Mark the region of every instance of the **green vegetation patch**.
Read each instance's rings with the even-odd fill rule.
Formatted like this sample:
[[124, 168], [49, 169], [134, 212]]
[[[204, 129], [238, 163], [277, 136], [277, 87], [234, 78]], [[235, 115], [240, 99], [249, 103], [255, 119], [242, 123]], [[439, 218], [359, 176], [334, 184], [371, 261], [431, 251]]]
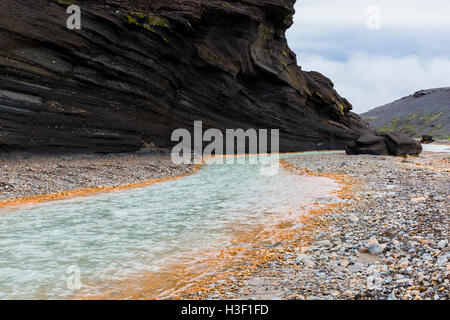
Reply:
[[75, 2], [68, 0], [56, 0], [56, 3], [62, 5], [67, 6], [74, 5], [75, 3]]
[[390, 123], [380, 128], [380, 131], [387, 132], [399, 131], [402, 132], [410, 134], [411, 132], [415, 130], [416, 126], [414, 124], [410, 123], [420, 115], [417, 114], [409, 114], [409, 117], [407, 118], [396, 117], [390, 120]]
[[[380, 131], [385, 132], [399, 131], [413, 137], [419, 136], [423, 134], [428, 134], [433, 135], [437, 137], [447, 137], [448, 133], [442, 131], [443, 125], [439, 119], [445, 114], [442, 112], [434, 114], [428, 113], [421, 116], [416, 113], [411, 113], [406, 117], [396, 117], [391, 119], [389, 123], [385, 124], [383, 127], [379, 128]], [[363, 120], [376, 120], [369, 117]]]
[[362, 119], [365, 121], [373, 121], [379, 118], [375, 116], [372, 117], [366, 117]]
[[275, 34], [275, 30], [274, 30], [263, 24], [261, 24], [259, 31], [261, 39], [262, 37], [263, 42], [267, 42], [268, 40], [273, 38]]
[[342, 104], [337, 105], [339, 106], [342, 117], [343, 116], [345, 115], [344, 108]]
[[129, 25], [133, 25], [141, 27], [158, 35], [167, 43], [169, 43], [168, 39], [154, 28], [163, 28], [170, 29], [170, 23], [165, 19], [157, 15], [151, 14], [147, 16], [139, 12], [132, 11], [127, 17], [127, 21]]
[[157, 15], [149, 15], [148, 18], [148, 24], [152, 26], [171, 29], [170, 28], [170, 23], [165, 19]]

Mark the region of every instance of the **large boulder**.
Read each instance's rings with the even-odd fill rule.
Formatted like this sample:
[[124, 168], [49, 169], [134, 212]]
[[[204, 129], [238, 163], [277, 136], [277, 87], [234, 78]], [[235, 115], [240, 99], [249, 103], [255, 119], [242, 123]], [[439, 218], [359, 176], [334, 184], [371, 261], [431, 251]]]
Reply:
[[380, 136], [372, 135], [368, 134], [360, 137], [360, 138], [348, 144], [347, 149], [346, 148], [347, 153], [353, 155], [360, 154], [383, 155], [389, 155], [389, 150], [385, 141], [384, 137]]
[[425, 143], [426, 144], [431, 143], [435, 141], [431, 135], [422, 135], [421, 142], [421, 143]]
[[419, 155], [422, 151], [422, 147], [420, 143], [414, 139], [402, 133], [397, 132], [388, 133], [384, 134], [385, 140], [387, 144], [390, 154], [396, 156], [415, 155]]
[[360, 137], [356, 140], [348, 144], [346, 150], [347, 154], [355, 155], [360, 154], [385, 155], [401, 156], [412, 155], [419, 155], [422, 151], [422, 147], [420, 143], [406, 135], [398, 132], [393, 132], [391, 133], [381, 133], [367, 134]]

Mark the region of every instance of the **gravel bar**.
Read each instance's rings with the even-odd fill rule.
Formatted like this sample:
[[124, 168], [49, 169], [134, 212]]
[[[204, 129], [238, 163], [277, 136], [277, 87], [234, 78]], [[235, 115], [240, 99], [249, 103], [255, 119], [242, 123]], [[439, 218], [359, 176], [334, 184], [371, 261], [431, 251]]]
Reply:
[[449, 187], [450, 157], [444, 154], [423, 153], [420, 157], [408, 158], [382, 157], [366, 155], [350, 156], [343, 154], [302, 156], [286, 160], [297, 170], [316, 175], [345, 177], [352, 182], [350, 194], [340, 206], [330, 206], [328, 210], [319, 210], [310, 214], [309, 220], [313, 226], [299, 229], [297, 239], [275, 244], [274, 259], [262, 265], [249, 277], [225, 279], [224, 284], [212, 283], [200, 294], [190, 294], [185, 298], [198, 299], [241, 299], [344, 300], [449, 300], [450, 249], [449, 236]]
[[56, 194], [61, 192], [99, 187], [114, 187], [134, 184], [153, 179], [157, 179], [175, 177], [187, 174], [193, 170], [193, 165], [184, 165], [178, 166], [173, 164], [167, 150], [162, 150], [141, 151], [136, 153], [114, 154], [78, 154], [56, 155], [41, 155], [22, 153], [12, 153], [0, 155], [0, 202], [23, 197], [52, 194]]

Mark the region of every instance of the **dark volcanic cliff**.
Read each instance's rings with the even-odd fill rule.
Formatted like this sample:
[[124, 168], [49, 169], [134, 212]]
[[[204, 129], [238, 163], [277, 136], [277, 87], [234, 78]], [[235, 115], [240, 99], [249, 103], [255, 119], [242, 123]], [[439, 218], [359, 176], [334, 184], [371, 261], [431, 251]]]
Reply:
[[204, 128], [257, 128], [280, 129], [280, 150], [288, 151], [344, 148], [347, 143], [373, 131], [351, 111], [351, 104], [336, 93], [330, 80], [316, 72], [303, 72], [297, 65], [296, 56], [288, 47], [284, 32], [292, 23], [294, 0], [231, 0], [227, 1], [181, 0], [139, 1], [148, 4], [139, 11], [123, 1], [73, 1], [82, 8], [82, 29], [73, 31], [66, 28], [66, 0], [1, 0], [0, 5], [0, 150], [47, 150], [114, 152], [137, 150], [146, 142], [169, 147], [172, 129], [193, 127], [194, 120], [203, 120]]

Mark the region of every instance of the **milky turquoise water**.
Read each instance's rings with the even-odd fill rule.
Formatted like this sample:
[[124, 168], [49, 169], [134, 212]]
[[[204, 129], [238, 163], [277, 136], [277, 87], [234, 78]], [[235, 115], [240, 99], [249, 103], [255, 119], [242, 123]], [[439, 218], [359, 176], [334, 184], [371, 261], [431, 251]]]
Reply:
[[445, 145], [427, 144], [423, 144], [422, 147], [423, 147], [423, 151], [430, 152], [446, 153], [450, 153], [450, 145]]
[[[240, 165], [208, 164], [191, 176], [142, 188], [66, 200], [0, 210], [0, 299], [42, 299], [67, 298], [83, 295], [97, 294], [107, 290], [112, 282], [129, 278], [149, 272], [163, 271], [170, 263], [186, 263], [195, 264], [196, 259], [200, 259], [199, 252], [229, 247], [234, 233], [244, 229], [249, 230], [258, 226], [269, 227], [282, 220], [298, 217], [301, 208], [314, 201], [329, 201], [330, 193], [338, 187], [333, 180], [316, 177], [306, 177], [281, 168], [275, 176], [261, 175], [261, 164], [248, 164]], [[81, 287], [77, 290], [74, 280], [79, 269]]]

